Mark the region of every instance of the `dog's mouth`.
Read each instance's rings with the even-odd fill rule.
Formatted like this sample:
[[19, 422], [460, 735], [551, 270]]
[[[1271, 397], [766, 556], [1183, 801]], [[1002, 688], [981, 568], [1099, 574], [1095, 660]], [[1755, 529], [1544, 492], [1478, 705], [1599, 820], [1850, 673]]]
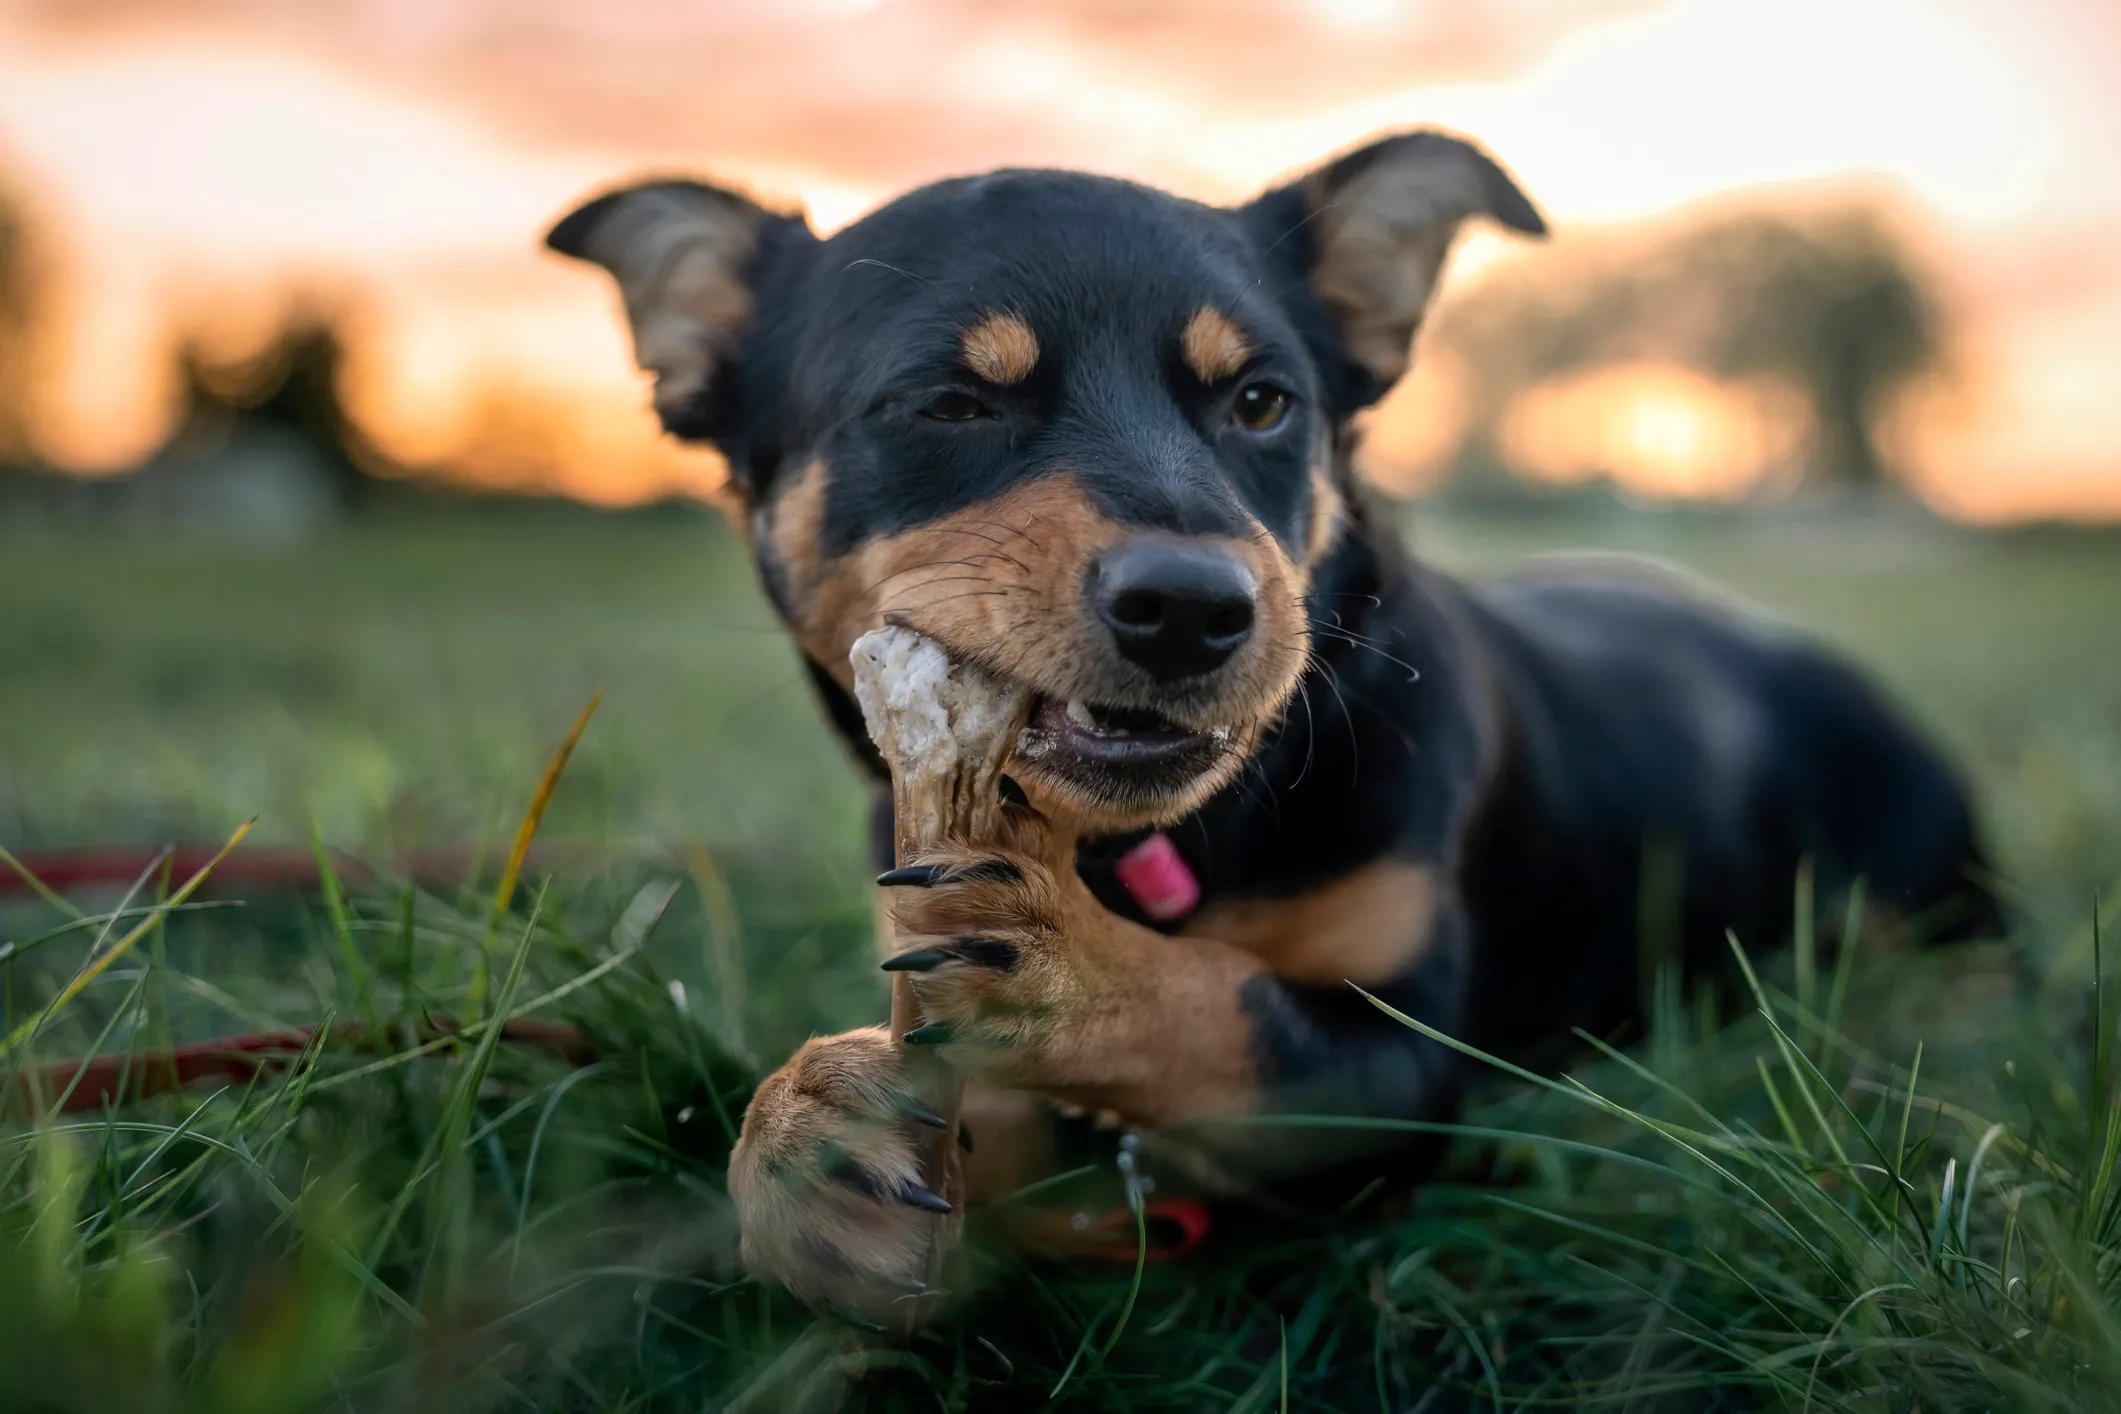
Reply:
[[1041, 696], [1035, 704], [1026, 733], [1033, 737], [1042, 757], [1055, 765], [1063, 756], [1105, 766], [1158, 766], [1201, 752], [1216, 754], [1230, 741], [1234, 729], [1226, 725], [1206, 730], [1190, 728], [1150, 709], [1101, 706], [1078, 698], [1065, 701]]
[[1082, 802], [1131, 817], [1138, 813], [1158, 814], [1162, 805], [1192, 798], [1206, 780], [1226, 765], [1240, 731], [1232, 724], [1203, 729], [1184, 724], [1151, 709], [1100, 705], [1084, 700], [1040, 696], [1017, 743], [1017, 757], [1033, 774]]

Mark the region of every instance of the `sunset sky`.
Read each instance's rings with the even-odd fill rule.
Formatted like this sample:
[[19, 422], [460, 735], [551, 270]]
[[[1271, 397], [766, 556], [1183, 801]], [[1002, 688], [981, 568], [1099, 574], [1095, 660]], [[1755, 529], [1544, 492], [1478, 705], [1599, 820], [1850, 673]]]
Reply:
[[[537, 250], [540, 230], [583, 192], [643, 169], [698, 171], [803, 203], [826, 230], [918, 181], [1003, 164], [1066, 164], [1150, 180], [1208, 200], [1234, 199], [1384, 128], [1434, 122], [1475, 135], [1508, 163], [1557, 224], [1557, 241], [1534, 251], [1477, 241], [1458, 270], [1470, 284], [1509, 259], [1555, 258], [1576, 230], [1671, 220], [1719, 204], [1807, 203], [1850, 192], [1880, 198], [1937, 271], [1962, 332], [1951, 395], [1920, 403], [1903, 439], [1919, 486], [1944, 509], [1978, 518], [2121, 513], [2121, 7], [2110, 0], [1193, 0], [907, 0], [778, 0], [770, 5], [671, 0], [0, 0], [0, 160], [61, 255], [67, 336], [49, 447], [81, 466], [118, 465], [154, 442], [167, 416], [166, 343], [172, 326], [219, 322], [239, 339], [291, 278], [347, 286], [361, 299], [357, 403], [392, 449], [413, 460], [447, 451], [483, 387], [516, 386], [566, 406], [574, 487], [613, 500], [715, 471], [706, 458], [648, 457], [645, 403], [603, 285]], [[1622, 443], [1642, 428], [1646, 488], [1701, 489], [1666, 466], [1715, 391], [1650, 375], [1557, 392], [1548, 415], [1604, 400]], [[1399, 407], [1401, 444], [1421, 444], [1419, 399]]]

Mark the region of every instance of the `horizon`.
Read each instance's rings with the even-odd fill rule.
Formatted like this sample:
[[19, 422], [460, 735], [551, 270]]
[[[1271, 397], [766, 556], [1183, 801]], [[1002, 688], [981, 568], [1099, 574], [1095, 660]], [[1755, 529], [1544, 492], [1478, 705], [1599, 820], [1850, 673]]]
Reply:
[[[647, 170], [694, 171], [804, 206], [826, 232], [927, 179], [1001, 165], [1068, 165], [1143, 180], [1207, 201], [1235, 201], [1386, 128], [1434, 124], [1469, 134], [1510, 166], [1557, 228], [1543, 247], [1476, 234], [1458, 256], [1447, 301], [1528, 261], [1565, 262], [1602, 240], [1648, 244], [1686, 221], [1738, 210], [1801, 212], [1846, 199], [1881, 209], [1931, 271], [1957, 330], [1945, 376], [1906, 399], [1893, 434], [1911, 486], [1944, 514], [1977, 521], [2121, 517], [2121, 415], [2106, 392], [2121, 382], [2121, 162], [2106, 148], [2121, 102], [2101, 76], [2121, 69], [2121, 15], [2091, 0], [2011, 7], [1960, 0], [1797, 0], [1771, 7], [1726, 0], [1498, 0], [1467, 6], [1249, 0], [1136, 14], [1126, 6], [804, 0], [766, 15], [648, 0], [592, 11], [486, 0], [271, 5], [259, 0], [18, 3], [0, 18], [0, 165], [57, 259], [60, 346], [39, 442], [52, 461], [79, 471], [120, 469], [154, 448], [169, 427], [173, 341], [194, 331], [232, 348], [258, 337], [293, 290], [343, 298], [352, 341], [349, 404], [388, 455], [409, 463], [445, 459], [527, 409], [552, 489], [610, 504], [713, 487], [720, 463], [658, 439], [604, 284], [538, 249], [546, 225], [586, 193]], [[1739, 496], [1769, 474], [1773, 400], [1658, 365], [1604, 370], [1521, 410], [1520, 469], [1557, 482], [1603, 467], [1624, 491], [1654, 499]], [[1404, 493], [1434, 480], [1463, 396], [1447, 359], [1428, 359], [1375, 419], [1380, 479]]]

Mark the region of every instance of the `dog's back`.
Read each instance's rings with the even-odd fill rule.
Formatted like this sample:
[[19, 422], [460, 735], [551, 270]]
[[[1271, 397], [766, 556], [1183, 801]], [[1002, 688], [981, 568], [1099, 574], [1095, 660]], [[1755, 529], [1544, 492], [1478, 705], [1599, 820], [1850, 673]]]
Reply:
[[1799, 871], [1809, 861], [1819, 903], [1838, 906], [1861, 880], [1871, 922], [1924, 940], [1998, 934], [1996, 906], [1979, 881], [1981, 861], [1964, 792], [1941, 757], [1875, 688], [1829, 652], [1682, 574], [1651, 563], [1587, 557], [1536, 565], [1469, 590], [1470, 613], [1498, 681], [1508, 743], [1501, 775], [1468, 853], [1466, 881], [1486, 968], [1476, 1013], [1490, 1042], [1511, 1047], [1574, 1025], [1606, 1034], [1634, 1014], [1649, 965], [1661, 954], [1697, 973], [1728, 960], [1727, 933], [1749, 948], [1774, 947], [1788, 938]]

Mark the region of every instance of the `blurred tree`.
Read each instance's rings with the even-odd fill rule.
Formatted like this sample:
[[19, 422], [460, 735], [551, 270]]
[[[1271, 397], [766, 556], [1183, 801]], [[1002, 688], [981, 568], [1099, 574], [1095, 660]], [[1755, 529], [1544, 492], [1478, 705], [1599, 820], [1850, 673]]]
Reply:
[[1784, 378], [1803, 393], [1811, 410], [1814, 473], [1823, 480], [1860, 488], [1877, 487], [1888, 478], [1875, 430], [1892, 396], [1941, 361], [1942, 316], [1914, 262], [1873, 212], [1844, 211], [1808, 230], [1770, 217], [1741, 218], [1703, 230], [1678, 248], [1672, 277], [1719, 298], [1724, 316], [1709, 323], [1701, 352], [1710, 370], [1729, 376], [1768, 375]]
[[33, 444], [30, 433], [35, 368], [33, 348], [38, 331], [38, 299], [31, 231], [24, 207], [0, 186], [0, 468], [32, 461]]
[[1476, 478], [1503, 465], [1496, 437], [1512, 399], [1545, 379], [1592, 366], [1636, 360], [1672, 361], [1723, 377], [1770, 376], [1799, 391], [1810, 413], [1810, 474], [1817, 483], [1871, 488], [1891, 479], [1877, 440], [1877, 423], [1894, 394], [1941, 362], [1946, 336], [1943, 314], [1918, 263], [1874, 211], [1846, 207], [1813, 222], [1753, 213], [1696, 226], [1662, 242], [1593, 241], [1548, 261], [1533, 257], [1440, 313], [1435, 337], [1468, 363], [1476, 396], [1460, 466]]
[[180, 391], [185, 412], [171, 446], [197, 452], [224, 443], [242, 427], [269, 429], [298, 439], [309, 449], [341, 506], [352, 507], [368, 497], [378, 456], [345, 411], [340, 392], [345, 359], [344, 341], [333, 320], [299, 303], [260, 350], [237, 359], [209, 357], [197, 341], [188, 341], [178, 350]]

